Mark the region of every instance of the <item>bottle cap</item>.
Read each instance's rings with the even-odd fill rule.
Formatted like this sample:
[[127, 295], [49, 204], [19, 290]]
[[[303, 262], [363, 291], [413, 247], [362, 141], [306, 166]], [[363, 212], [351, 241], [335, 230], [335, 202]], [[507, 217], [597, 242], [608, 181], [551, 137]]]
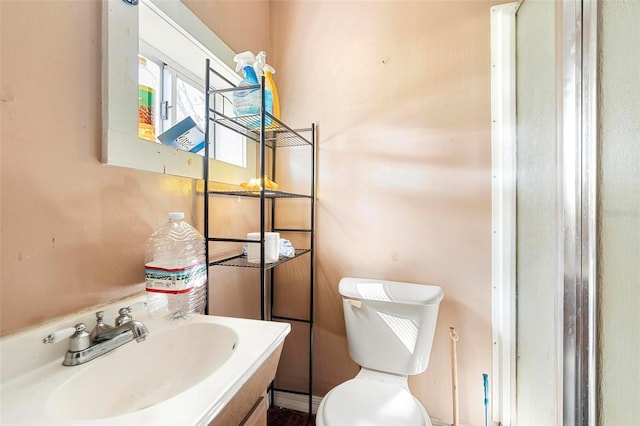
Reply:
[[170, 212], [169, 215], [169, 219], [172, 220], [183, 220], [184, 218], [184, 213], [182, 212]]
[[252, 67], [256, 60], [255, 55], [250, 51], [246, 51], [235, 55], [233, 59], [236, 63], [236, 73], [242, 69], [246, 66], [250, 66]]

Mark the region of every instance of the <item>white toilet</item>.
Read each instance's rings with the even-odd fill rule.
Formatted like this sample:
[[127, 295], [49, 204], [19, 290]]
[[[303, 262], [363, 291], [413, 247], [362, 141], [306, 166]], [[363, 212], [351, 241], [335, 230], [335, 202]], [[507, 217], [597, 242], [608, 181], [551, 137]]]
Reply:
[[362, 367], [356, 377], [335, 387], [322, 399], [316, 415], [316, 426], [432, 426], [429, 417], [424, 407], [411, 393], [408, 386], [408, 375], [423, 373], [427, 369], [439, 306], [444, 294], [443, 289], [437, 286], [358, 278], [343, 278], [339, 284], [339, 291], [342, 297], [350, 357]]

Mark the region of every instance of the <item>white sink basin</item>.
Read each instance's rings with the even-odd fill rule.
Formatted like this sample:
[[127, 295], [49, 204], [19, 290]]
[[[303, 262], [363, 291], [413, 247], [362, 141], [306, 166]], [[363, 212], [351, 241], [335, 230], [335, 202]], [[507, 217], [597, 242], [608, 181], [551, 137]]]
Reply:
[[[159, 323], [149, 320], [145, 313], [133, 314], [135, 318], [145, 323], [150, 333], [146, 341], [139, 343], [132, 341], [111, 352], [79, 366], [66, 367], [61, 364], [67, 345], [66, 341], [50, 345], [42, 345], [41, 339], [51, 332], [71, 325], [80, 320], [92, 328], [94, 324], [86, 314], [84, 318], [67, 318], [64, 324], [57, 323], [0, 339], [2, 378], [0, 389], [0, 424], [60, 425], [64, 424], [105, 425], [121, 424], [156, 425], [208, 424], [233, 397], [247, 380], [280, 345], [290, 330], [289, 324], [212, 316], [197, 316], [189, 320], [171, 324]], [[119, 307], [128, 305], [120, 302]]]
[[[151, 333], [145, 342], [137, 343], [131, 342], [123, 346], [110, 357], [103, 356], [87, 363], [84, 368], [55, 390], [47, 402], [47, 409], [57, 417], [74, 420], [86, 420], [117, 416], [153, 406], [190, 388], [213, 373], [230, 357], [238, 342], [238, 335], [229, 327], [213, 323], [187, 323], [182, 326], [157, 333]], [[88, 390], [95, 390], [97, 394], [91, 404], [78, 405], [77, 401], [83, 400]], [[149, 362], [149, 358], [153, 358], [153, 362]]]

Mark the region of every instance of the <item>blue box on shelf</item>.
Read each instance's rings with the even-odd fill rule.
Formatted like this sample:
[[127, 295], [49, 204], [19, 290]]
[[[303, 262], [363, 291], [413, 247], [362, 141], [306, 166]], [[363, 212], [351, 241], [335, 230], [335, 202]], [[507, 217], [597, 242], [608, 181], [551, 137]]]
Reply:
[[205, 145], [205, 137], [204, 133], [197, 125], [192, 118], [189, 116], [184, 119], [160, 135], [158, 137], [162, 144], [190, 152], [203, 154], [203, 152]]

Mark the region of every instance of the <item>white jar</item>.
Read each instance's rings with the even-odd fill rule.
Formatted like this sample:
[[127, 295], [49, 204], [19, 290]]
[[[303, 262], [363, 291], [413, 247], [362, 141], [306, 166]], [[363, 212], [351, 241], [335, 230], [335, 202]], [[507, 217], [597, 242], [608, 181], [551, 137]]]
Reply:
[[[265, 263], [272, 263], [278, 261], [279, 257], [280, 234], [277, 232], [264, 232], [265, 244]], [[247, 261], [251, 263], [260, 263], [260, 243], [249, 243], [247, 253]], [[260, 241], [260, 232], [247, 233], [247, 239], [251, 240]]]

